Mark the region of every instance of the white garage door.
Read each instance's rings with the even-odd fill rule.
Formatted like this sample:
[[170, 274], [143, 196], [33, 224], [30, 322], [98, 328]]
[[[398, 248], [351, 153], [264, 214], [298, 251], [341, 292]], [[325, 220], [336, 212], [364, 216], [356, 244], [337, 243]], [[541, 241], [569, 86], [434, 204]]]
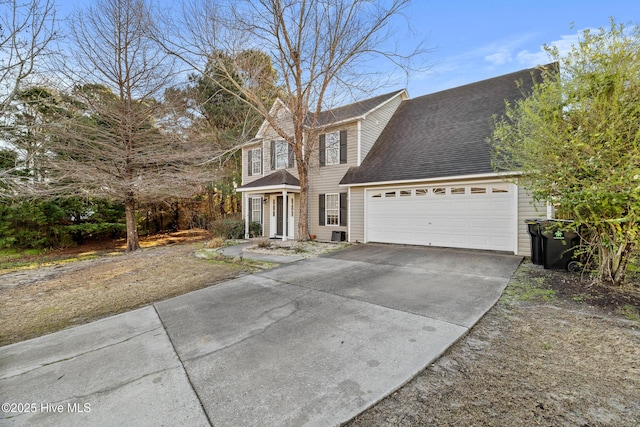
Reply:
[[370, 190], [366, 191], [366, 241], [375, 242], [450, 247], [506, 251], [513, 252], [515, 243], [515, 186], [507, 183], [488, 183], [464, 185], [443, 185]]

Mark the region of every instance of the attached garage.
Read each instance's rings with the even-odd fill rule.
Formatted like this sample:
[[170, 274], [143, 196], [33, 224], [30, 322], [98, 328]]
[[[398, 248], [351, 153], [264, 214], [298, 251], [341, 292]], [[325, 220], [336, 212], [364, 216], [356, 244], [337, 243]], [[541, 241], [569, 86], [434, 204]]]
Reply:
[[513, 184], [502, 182], [483, 182], [485, 183], [409, 186], [403, 187], [366, 189], [365, 194], [365, 241], [373, 242], [478, 249], [514, 252], [516, 248], [517, 208], [517, 191]]
[[[506, 103], [513, 104], [518, 102], [545, 70], [557, 70], [557, 64], [550, 64], [403, 101], [367, 153], [363, 153], [361, 163], [348, 169], [339, 184], [349, 192], [349, 221], [348, 232], [350, 241], [376, 242], [502, 251], [525, 255], [529, 252], [527, 228], [524, 219], [541, 216], [542, 212], [534, 208], [526, 189], [504, 180], [508, 176], [516, 178], [519, 171], [494, 170], [491, 146], [494, 118], [504, 115]], [[363, 130], [362, 138], [368, 135]]]

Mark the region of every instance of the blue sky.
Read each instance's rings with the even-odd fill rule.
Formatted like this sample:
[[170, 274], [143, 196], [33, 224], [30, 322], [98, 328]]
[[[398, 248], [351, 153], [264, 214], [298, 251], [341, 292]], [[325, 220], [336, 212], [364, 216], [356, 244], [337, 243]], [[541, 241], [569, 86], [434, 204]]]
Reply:
[[[640, 0], [414, 0], [405, 12], [413, 31], [413, 36], [407, 32], [405, 21], [398, 28], [399, 41], [411, 46], [428, 36], [428, 46], [434, 50], [425, 57], [426, 63], [431, 66], [429, 72], [411, 75], [408, 81], [403, 79], [391, 88], [386, 87], [374, 92], [382, 93], [406, 86], [411, 97], [427, 94], [550, 62], [542, 48], [543, 44], [557, 44], [561, 50], [568, 48], [582, 29], [609, 27], [609, 17], [614, 17], [618, 23], [640, 24]], [[59, 12], [63, 17], [76, 7], [86, 5], [87, 0], [57, 0]], [[157, 4], [170, 4], [172, 0], [153, 0]]]
[[549, 58], [542, 49], [543, 44], [557, 44], [561, 49], [569, 47], [581, 30], [589, 28], [609, 27], [609, 17], [614, 17], [618, 23], [640, 24], [640, 0], [414, 0], [407, 13], [418, 37], [429, 36], [430, 46], [435, 49], [426, 59], [431, 66], [430, 71], [424, 74], [411, 76], [408, 82], [409, 95], [414, 97], [505, 74], [549, 62]]

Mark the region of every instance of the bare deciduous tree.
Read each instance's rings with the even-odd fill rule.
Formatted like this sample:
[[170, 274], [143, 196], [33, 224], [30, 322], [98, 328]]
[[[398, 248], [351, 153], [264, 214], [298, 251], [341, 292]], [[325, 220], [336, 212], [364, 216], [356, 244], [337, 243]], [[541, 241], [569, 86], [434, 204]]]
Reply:
[[[308, 177], [310, 162], [316, 140], [312, 132], [320, 132], [318, 120], [319, 114], [331, 106], [336, 97], [344, 102], [344, 93], [361, 93], [373, 87], [380, 87], [380, 82], [389, 78], [371, 71], [367, 66], [374, 58], [385, 58], [407, 73], [411, 68], [411, 59], [418, 59], [424, 51], [420, 45], [403, 56], [392, 43], [394, 21], [408, 4], [410, 0], [391, 0], [384, 2], [374, 2], [367, 0], [248, 0], [228, 4], [226, 9], [211, 0], [193, 0], [185, 9], [185, 18], [173, 39], [163, 39], [166, 49], [180, 57], [205, 75], [204, 66], [212, 61], [218, 64], [219, 73], [207, 76], [223, 87], [233, 86], [232, 91], [259, 113], [289, 145], [295, 156], [301, 191], [298, 235], [301, 240], [308, 240]], [[259, 62], [248, 67], [242, 52], [256, 47], [267, 52], [271, 59], [285, 93], [282, 100], [290, 115], [286, 121], [271, 112], [272, 105], [249, 82], [260, 79], [261, 71]], [[238, 70], [252, 70], [237, 80]], [[224, 61], [231, 57], [235, 61]]]
[[35, 71], [37, 61], [43, 57], [51, 43], [57, 37], [54, 0], [0, 0], [0, 114], [4, 113], [24, 83]]
[[169, 84], [174, 71], [172, 61], [146, 34], [152, 25], [151, 8], [144, 0], [100, 0], [94, 5], [78, 12], [73, 20], [72, 33], [74, 43], [73, 56], [66, 62], [72, 66], [66, 77], [74, 85], [71, 94], [75, 101], [74, 111], [69, 118], [57, 122], [55, 130], [56, 137], [48, 146], [48, 180], [38, 191], [54, 195], [78, 195], [106, 197], [125, 203], [128, 252], [139, 248], [136, 217], [136, 207], [142, 202], [157, 201], [172, 197], [188, 197], [200, 189], [199, 185], [213, 178], [199, 165], [212, 156], [213, 147], [196, 138], [190, 138], [178, 124], [163, 120], [167, 117], [167, 110], [161, 101], [162, 94]]

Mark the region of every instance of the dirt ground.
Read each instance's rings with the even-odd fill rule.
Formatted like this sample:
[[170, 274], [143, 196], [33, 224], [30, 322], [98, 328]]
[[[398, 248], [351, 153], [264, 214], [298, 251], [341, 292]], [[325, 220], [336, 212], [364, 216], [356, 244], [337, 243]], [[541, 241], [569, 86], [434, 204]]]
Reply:
[[501, 300], [470, 332], [439, 359], [403, 387], [350, 422], [346, 426], [527, 426], [636, 427], [640, 425], [640, 303], [637, 286], [605, 292], [572, 273], [546, 271], [525, 261], [511, 281]]
[[[640, 286], [632, 285], [617, 289], [599, 287], [573, 273], [544, 270], [525, 261], [511, 280], [500, 301], [469, 333], [440, 358], [400, 389], [347, 424], [351, 427], [363, 426], [640, 426]], [[207, 236], [187, 233], [169, 235], [142, 242], [147, 249], [124, 255], [119, 248], [93, 248], [90, 252], [99, 254], [98, 258], [8, 272], [0, 275], [0, 345], [5, 345], [134, 308], [213, 284], [266, 266], [238, 260], [202, 260], [193, 255]], [[66, 256], [81, 258], [87, 255], [86, 248], [68, 252]]]
[[[57, 263], [51, 261], [51, 254], [42, 256], [50, 265], [16, 270], [0, 275], [0, 346], [13, 343], [143, 306], [158, 301], [215, 284], [260, 268], [261, 264], [248, 261], [203, 260], [195, 257], [194, 252], [203, 246], [202, 240], [208, 236], [202, 233], [187, 233], [183, 232], [143, 239], [141, 243], [144, 249], [127, 254], [122, 251], [122, 242], [85, 246], [56, 252]], [[79, 261], [59, 263], [70, 256], [74, 260], [89, 255], [94, 256], [97, 251], [98, 257]], [[37, 257], [31, 257], [31, 262], [37, 262]]]

